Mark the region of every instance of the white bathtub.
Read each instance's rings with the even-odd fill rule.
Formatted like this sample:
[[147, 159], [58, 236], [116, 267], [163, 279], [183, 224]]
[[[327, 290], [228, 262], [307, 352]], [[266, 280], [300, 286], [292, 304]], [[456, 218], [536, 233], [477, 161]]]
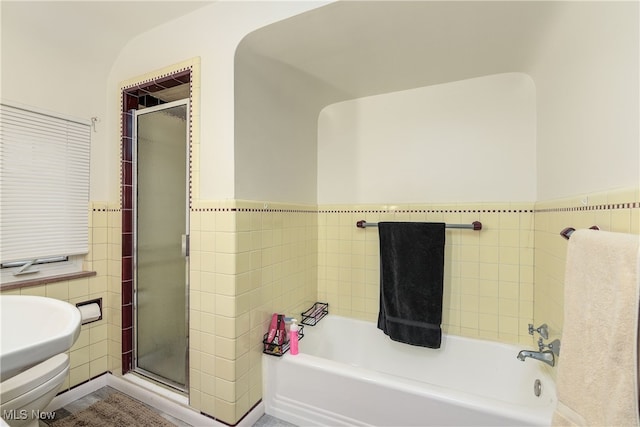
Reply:
[[[300, 354], [294, 357], [289, 352], [281, 358], [263, 355], [263, 388], [266, 413], [301, 426], [452, 426], [504, 426], [549, 425], [556, 400], [554, 383], [542, 368], [542, 362], [528, 359], [524, 362], [517, 360], [518, 347], [474, 339], [443, 335], [441, 348], [437, 350], [412, 346], [392, 341], [373, 323], [329, 315], [313, 327], [305, 327], [305, 336], [300, 342]], [[534, 393], [534, 383], [537, 378], [542, 382], [542, 394], [537, 398]]]

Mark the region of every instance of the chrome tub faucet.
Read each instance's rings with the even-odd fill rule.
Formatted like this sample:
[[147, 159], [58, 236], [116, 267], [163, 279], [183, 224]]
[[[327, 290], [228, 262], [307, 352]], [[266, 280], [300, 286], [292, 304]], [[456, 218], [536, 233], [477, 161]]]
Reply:
[[518, 353], [517, 358], [523, 362], [527, 357], [541, 361], [553, 367], [555, 364], [555, 356], [553, 352], [549, 350], [539, 351], [522, 350]]
[[[549, 338], [549, 326], [545, 323], [536, 328], [535, 328], [533, 324], [528, 324], [528, 331], [530, 335], [534, 335], [534, 332], [538, 332], [541, 336], [538, 341], [539, 351], [521, 350], [516, 357], [523, 362], [528, 357], [544, 362], [553, 367], [555, 364], [555, 356], [559, 356], [560, 350], [560, 340], [556, 339], [546, 345], [543, 340]], [[545, 350], [546, 347], [549, 350]]]

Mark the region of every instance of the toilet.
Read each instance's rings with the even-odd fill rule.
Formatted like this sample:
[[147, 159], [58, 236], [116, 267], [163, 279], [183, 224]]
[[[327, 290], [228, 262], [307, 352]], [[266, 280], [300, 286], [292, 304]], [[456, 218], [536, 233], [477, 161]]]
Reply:
[[69, 370], [69, 356], [63, 353], [52, 357], [0, 383], [0, 414], [4, 422], [13, 427], [37, 427], [39, 419], [51, 419], [52, 415], [44, 412], [44, 410], [54, 398], [65, 379]]

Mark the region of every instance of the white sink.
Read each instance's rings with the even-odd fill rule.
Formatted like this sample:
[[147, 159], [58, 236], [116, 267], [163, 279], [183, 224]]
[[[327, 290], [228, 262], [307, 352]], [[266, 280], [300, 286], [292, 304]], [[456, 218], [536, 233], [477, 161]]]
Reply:
[[22, 371], [57, 354], [62, 353], [71, 348], [80, 333], [81, 317], [79, 310], [73, 305], [63, 301], [50, 298], [34, 296], [19, 296], [8, 295], [0, 297], [0, 376], [2, 380], [9, 378]]

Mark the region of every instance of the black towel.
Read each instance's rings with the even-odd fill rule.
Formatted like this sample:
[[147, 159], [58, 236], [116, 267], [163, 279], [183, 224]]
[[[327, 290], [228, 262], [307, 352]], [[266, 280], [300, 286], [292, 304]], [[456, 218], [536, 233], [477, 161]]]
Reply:
[[378, 222], [380, 245], [380, 310], [378, 320], [378, 328], [382, 330], [393, 340], [424, 347], [439, 348], [441, 343], [441, 333], [444, 263], [445, 223], [395, 222]]

